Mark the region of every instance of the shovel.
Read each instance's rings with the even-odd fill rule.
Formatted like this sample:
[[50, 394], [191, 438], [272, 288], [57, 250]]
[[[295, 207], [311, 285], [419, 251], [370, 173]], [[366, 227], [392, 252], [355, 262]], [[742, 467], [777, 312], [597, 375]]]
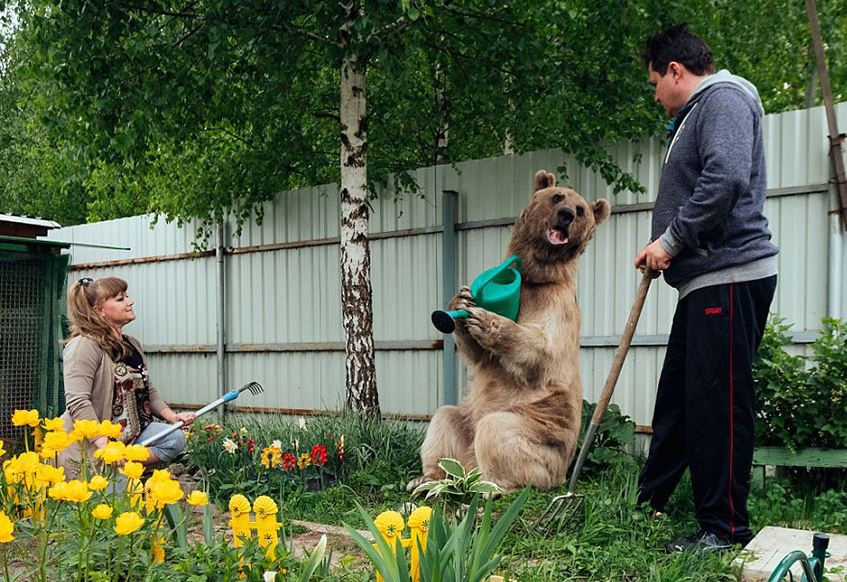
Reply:
[[[243, 392], [249, 390], [251, 394], [256, 395], [263, 392], [263, 388], [259, 383], [254, 381], [247, 384], [238, 389], [232, 390], [216, 400], [206, 405], [195, 413], [196, 418], [201, 416], [217, 408], [224, 403], [234, 400]], [[143, 446], [148, 446], [154, 443], [184, 426], [183, 421], [178, 421], [166, 429], [146, 439], [139, 444]]]
[[649, 270], [645, 270], [618, 347], [613, 360], [612, 366], [595, 409], [578, 457], [573, 469], [567, 493], [553, 498], [536, 522], [536, 527], [544, 532], [551, 531], [553, 524], [558, 523], [557, 530], [576, 514], [584, 501], [584, 495], [575, 493], [575, 488], [578, 476], [584, 464], [600, 423], [611, 399], [635, 331], [654, 273]]

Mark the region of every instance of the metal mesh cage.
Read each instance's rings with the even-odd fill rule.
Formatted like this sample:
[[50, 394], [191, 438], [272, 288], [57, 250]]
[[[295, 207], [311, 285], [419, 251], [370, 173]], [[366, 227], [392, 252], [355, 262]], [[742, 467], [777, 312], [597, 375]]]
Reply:
[[22, 430], [11, 425], [11, 414], [16, 409], [38, 408], [42, 415], [56, 416], [64, 406], [61, 387], [59, 364], [59, 342], [61, 338], [61, 319], [64, 312], [64, 290], [68, 259], [67, 255], [52, 255], [44, 249], [33, 247], [30, 252], [7, 252], [0, 250], [0, 439], [14, 441], [22, 437]]

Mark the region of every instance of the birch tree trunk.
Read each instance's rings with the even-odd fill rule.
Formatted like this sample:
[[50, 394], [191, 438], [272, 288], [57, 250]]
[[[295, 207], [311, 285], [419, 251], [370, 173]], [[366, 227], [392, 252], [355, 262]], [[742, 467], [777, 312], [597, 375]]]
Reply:
[[380, 415], [375, 369], [372, 294], [368, 229], [369, 216], [367, 174], [367, 124], [365, 82], [366, 66], [348, 53], [342, 62], [340, 111], [341, 131], [341, 245], [340, 249], [342, 309], [346, 343], [346, 401], [349, 408], [374, 416]]

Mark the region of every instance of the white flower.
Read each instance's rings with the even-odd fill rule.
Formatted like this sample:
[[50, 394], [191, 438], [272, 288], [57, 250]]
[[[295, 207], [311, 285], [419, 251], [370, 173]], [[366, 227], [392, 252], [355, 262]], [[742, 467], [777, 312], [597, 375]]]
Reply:
[[306, 420], [304, 417], [300, 417], [298, 420], [298, 425], [301, 430], [305, 429], [306, 425]]
[[222, 445], [224, 450], [232, 455], [238, 449], [238, 445], [235, 442], [228, 438], [224, 438]]
[[263, 581], [266, 582], [275, 582], [277, 572], [275, 571], [265, 571], [263, 575]]
[[278, 439], [272, 442], [270, 446], [271, 448], [275, 448], [279, 450], [283, 449], [282, 448], [281, 441]]

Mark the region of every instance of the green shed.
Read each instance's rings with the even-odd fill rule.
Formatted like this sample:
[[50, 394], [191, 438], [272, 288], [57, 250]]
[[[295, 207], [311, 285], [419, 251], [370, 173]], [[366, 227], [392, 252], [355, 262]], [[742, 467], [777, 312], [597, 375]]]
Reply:
[[21, 430], [10, 423], [13, 410], [37, 408], [43, 416], [58, 416], [64, 408], [60, 361], [61, 345], [65, 315], [65, 291], [70, 255], [60, 252], [70, 244], [35, 238], [60, 225], [52, 221], [14, 215], [0, 214], [0, 439], [14, 441], [21, 437]]

